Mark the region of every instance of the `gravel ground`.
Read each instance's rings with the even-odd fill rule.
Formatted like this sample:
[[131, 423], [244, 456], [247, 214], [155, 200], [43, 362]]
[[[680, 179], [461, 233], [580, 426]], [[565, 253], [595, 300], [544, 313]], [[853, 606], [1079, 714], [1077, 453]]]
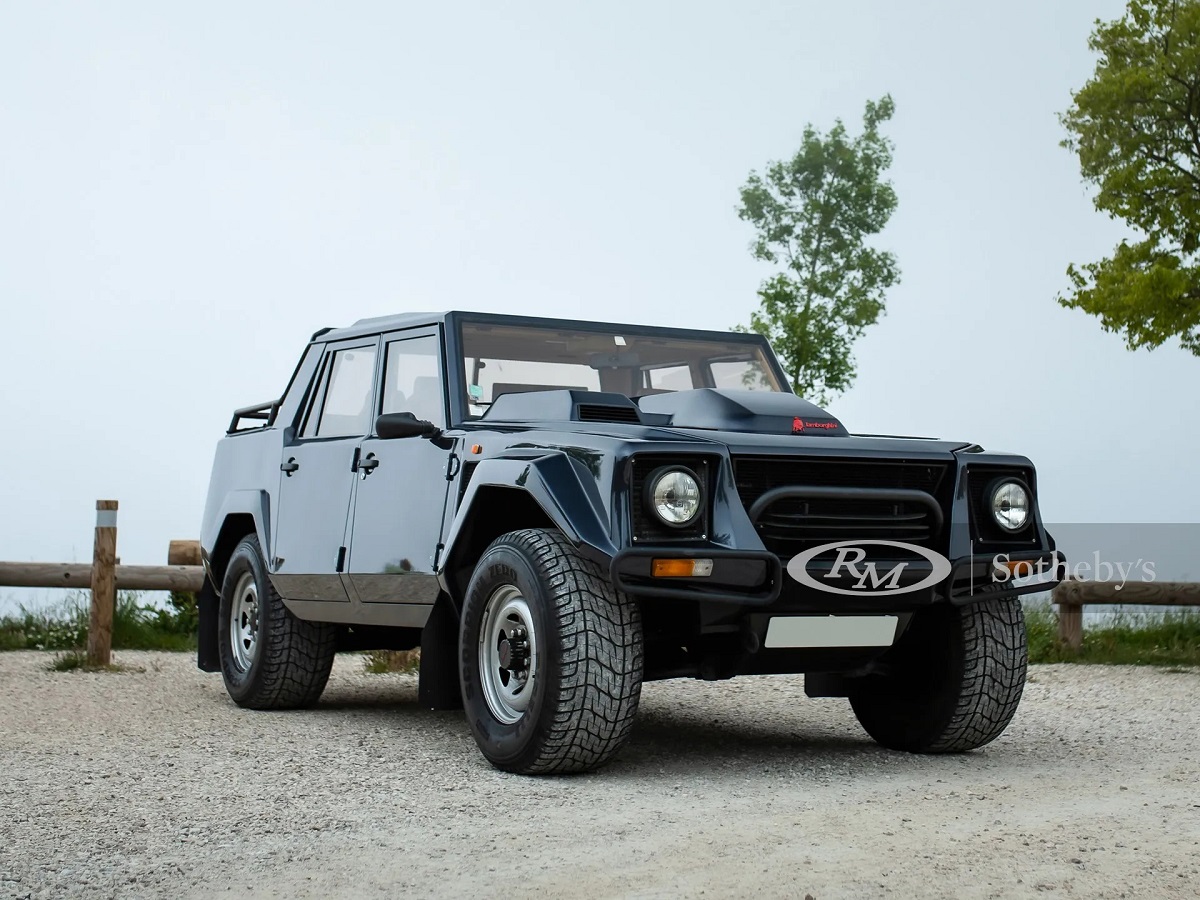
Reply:
[[535, 779], [499, 774], [480, 757], [460, 714], [420, 711], [413, 676], [365, 675], [360, 657], [340, 657], [320, 707], [299, 713], [241, 711], [227, 699], [219, 676], [197, 672], [190, 655], [122, 652], [116, 658], [137, 671], [118, 674], [49, 673], [49, 653], [2, 653], [0, 666], [0, 897], [355, 897], [505, 895], [533, 897], [674, 896], [907, 897], [1196, 897], [1200, 892], [1200, 671], [1058, 666], [1035, 667], [1017, 718], [1004, 736], [981, 752], [951, 757], [914, 757], [879, 749], [861, 732], [844, 700], [804, 698], [801, 677], [743, 679], [725, 683], [671, 682], [647, 685], [634, 738], [612, 766], [587, 776]]

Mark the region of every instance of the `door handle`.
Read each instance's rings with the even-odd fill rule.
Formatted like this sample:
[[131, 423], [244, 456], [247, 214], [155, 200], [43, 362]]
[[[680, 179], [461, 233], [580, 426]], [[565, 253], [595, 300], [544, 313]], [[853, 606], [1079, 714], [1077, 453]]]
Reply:
[[365, 457], [360, 459], [357, 463], [356, 470], [362, 472], [364, 478], [379, 465], [379, 460], [372, 452]]
[[299, 469], [299, 465], [294, 457], [290, 457], [286, 463], [281, 464], [280, 470], [285, 473], [287, 477], [291, 477], [293, 473]]

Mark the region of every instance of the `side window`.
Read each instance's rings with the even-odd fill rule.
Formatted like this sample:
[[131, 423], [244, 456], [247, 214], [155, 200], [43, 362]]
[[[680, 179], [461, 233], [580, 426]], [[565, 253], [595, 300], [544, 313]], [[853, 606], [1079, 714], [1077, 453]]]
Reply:
[[656, 390], [672, 391], [687, 390], [693, 388], [693, 379], [689, 366], [685, 364], [663, 366], [643, 370], [643, 387]]
[[771, 380], [767, 376], [761, 364], [756, 360], [742, 360], [738, 361], [714, 361], [710, 363], [710, 370], [716, 388], [754, 390], [774, 390]]
[[296, 420], [306, 405], [306, 400], [309, 396], [310, 383], [317, 387], [319, 360], [321, 345], [309, 345], [304, 354], [280, 403], [279, 414], [279, 422], [288, 425], [294, 425]]
[[411, 412], [419, 419], [427, 420], [440, 427], [445, 427], [444, 394], [438, 356], [437, 337], [431, 335], [391, 341], [386, 344], [386, 362], [383, 389], [382, 413]]
[[316, 406], [310, 413], [302, 437], [364, 436], [370, 430], [372, 386], [374, 380], [376, 347], [359, 347], [335, 351], [327, 365], [326, 383], [319, 418]]

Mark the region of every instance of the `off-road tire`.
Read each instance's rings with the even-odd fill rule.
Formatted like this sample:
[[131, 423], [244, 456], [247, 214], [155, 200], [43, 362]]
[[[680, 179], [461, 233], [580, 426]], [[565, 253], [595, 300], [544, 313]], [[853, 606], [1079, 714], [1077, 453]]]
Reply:
[[861, 725], [876, 742], [890, 749], [919, 753], [948, 753], [972, 750], [990, 743], [1004, 731], [1016, 712], [1023, 690], [1027, 667], [1027, 639], [1020, 599], [1000, 596], [958, 607], [945, 604], [918, 612], [898, 643], [882, 658], [886, 674], [857, 679], [850, 691], [850, 703]]
[[[591, 770], [610, 761], [629, 736], [638, 707], [643, 671], [643, 638], [640, 611], [634, 599], [614, 590], [602, 567], [582, 556], [559, 531], [528, 529], [505, 534], [492, 543], [478, 561], [468, 587], [460, 623], [459, 651], [463, 700], [470, 727], [483, 755], [499, 769], [522, 774], [559, 774]], [[480, 672], [481, 631], [489, 601], [512, 586], [518, 588], [531, 614], [538, 645], [529, 667], [534, 675], [528, 705], [515, 723], [507, 724], [492, 713]]]
[[[218, 641], [222, 673], [229, 696], [241, 707], [264, 710], [300, 708], [313, 705], [319, 698], [328, 680], [336, 649], [337, 629], [335, 625], [298, 619], [287, 610], [268, 577], [257, 537], [252, 535], [242, 540], [233, 551], [223, 581], [218, 614]], [[243, 576], [251, 574], [257, 589], [259, 616], [258, 648], [249, 669], [243, 672], [235, 662], [230, 631], [230, 621], [235, 591]]]

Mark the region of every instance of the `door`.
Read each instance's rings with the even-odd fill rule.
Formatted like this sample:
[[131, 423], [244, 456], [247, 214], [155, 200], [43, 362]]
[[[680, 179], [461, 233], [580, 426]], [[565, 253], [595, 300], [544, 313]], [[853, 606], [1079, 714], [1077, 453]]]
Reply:
[[326, 351], [318, 384], [302, 423], [291, 442], [285, 444], [282, 455], [272, 579], [281, 594], [289, 600], [349, 601], [339, 573], [345, 564], [345, 534], [355, 475], [351, 470], [357, 446], [370, 429], [374, 402], [378, 337], [329, 345]]
[[[450, 452], [421, 437], [384, 439], [371, 435], [361, 442], [349, 544], [348, 577], [357, 598], [365, 603], [433, 604], [439, 589], [434, 573], [434, 558], [441, 536], [442, 519], [449, 485], [446, 475]], [[446, 398], [439, 339], [435, 329], [384, 336], [383, 379], [378, 397], [377, 412], [410, 412], [443, 428], [446, 421]]]

